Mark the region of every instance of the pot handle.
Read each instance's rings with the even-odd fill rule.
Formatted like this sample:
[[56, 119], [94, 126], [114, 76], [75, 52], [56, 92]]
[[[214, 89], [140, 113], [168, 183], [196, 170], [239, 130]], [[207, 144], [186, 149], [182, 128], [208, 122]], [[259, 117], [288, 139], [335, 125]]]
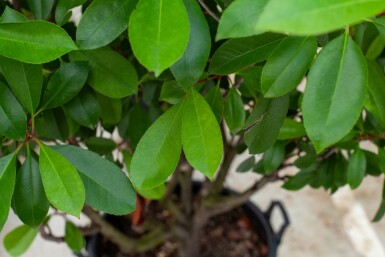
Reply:
[[283, 221], [284, 221], [281, 227], [278, 231], [278, 232], [273, 231], [277, 243], [280, 243], [283, 235], [290, 223], [290, 221], [287, 212], [284, 207], [282, 203], [278, 201], [272, 201], [269, 207], [265, 213], [264, 214], [264, 215], [269, 222], [269, 223], [271, 227], [271, 219], [272, 213], [275, 208], [278, 208], [280, 211], [283, 217]]

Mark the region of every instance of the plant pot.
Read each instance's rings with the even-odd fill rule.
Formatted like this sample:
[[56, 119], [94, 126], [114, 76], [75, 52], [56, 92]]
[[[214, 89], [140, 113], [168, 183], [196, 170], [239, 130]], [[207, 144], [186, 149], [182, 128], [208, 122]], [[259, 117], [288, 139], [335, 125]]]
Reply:
[[[268, 249], [268, 253], [267, 257], [276, 257], [278, 247], [285, 232], [290, 223], [288, 215], [282, 203], [278, 201], [272, 201], [268, 209], [264, 212], [259, 209], [256, 205], [249, 201], [241, 207], [249, 218], [251, 222], [253, 227], [256, 231], [265, 245], [266, 245]], [[77, 254], [78, 257], [100, 257], [101, 255], [98, 251], [98, 247], [102, 239], [102, 235], [98, 234], [91, 237], [86, 238], [86, 250], [87, 254], [83, 255], [81, 254]], [[274, 231], [271, 222], [272, 213], [276, 209], [282, 214], [283, 223], [278, 231]], [[224, 189], [222, 194], [226, 195], [237, 194], [229, 189]], [[195, 192], [201, 187], [201, 183], [194, 183], [193, 187]], [[114, 217], [109, 215], [108, 215], [105, 219], [110, 219]]]

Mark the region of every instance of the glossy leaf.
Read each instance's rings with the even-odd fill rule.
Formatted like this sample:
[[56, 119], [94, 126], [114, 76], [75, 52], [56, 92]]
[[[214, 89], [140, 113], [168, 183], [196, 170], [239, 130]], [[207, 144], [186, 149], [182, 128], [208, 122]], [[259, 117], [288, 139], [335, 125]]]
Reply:
[[261, 88], [261, 84], [262, 66], [255, 66], [248, 69], [238, 72], [237, 75], [243, 78], [244, 82], [240, 85], [239, 90], [241, 92], [242, 96], [250, 98], [258, 99], [257, 92], [262, 92]]
[[188, 16], [190, 28], [190, 33], [186, 50], [180, 59], [175, 64], [171, 66], [171, 70], [174, 76], [181, 86], [187, 91], [199, 80], [205, 68], [210, 53], [211, 45], [211, 40], [209, 28], [207, 22], [197, 1], [183, 0]]
[[381, 220], [385, 213], [385, 182], [384, 184], [382, 194], [382, 201], [381, 199], [380, 205], [375, 215], [375, 216], [372, 221], [375, 222], [377, 222]]
[[87, 150], [77, 147], [66, 145], [51, 147], [56, 151], [62, 155], [74, 165], [78, 171], [83, 182], [86, 194], [85, 202], [93, 208], [114, 215], [124, 215], [130, 213], [135, 209], [136, 195], [134, 190], [129, 180], [122, 170], [111, 162]]
[[149, 116], [147, 112], [140, 105], [136, 104], [130, 109], [129, 114], [129, 125], [127, 129], [127, 134], [130, 139], [131, 145], [135, 148], [144, 134], [150, 126], [151, 125], [151, 121]]
[[169, 81], [167, 81], [163, 83], [160, 95], [159, 100], [164, 101], [171, 104], [177, 104], [182, 98], [186, 93], [185, 91], [180, 85], [177, 81], [173, 80]]
[[55, 3], [55, 0], [28, 0], [29, 7], [30, 7], [35, 18], [41, 20], [45, 20], [48, 18]]
[[306, 132], [303, 123], [300, 123], [293, 120], [289, 118], [285, 118], [284, 122], [279, 132], [278, 139], [280, 140], [284, 140], [298, 138], [302, 137], [306, 135]]
[[6, 86], [4, 83], [0, 82], [0, 134], [1, 134], [11, 139], [22, 141], [21, 140], [25, 139], [27, 118], [21, 106], [15, 97], [12, 93]]
[[383, 51], [385, 47], [385, 37], [381, 35], [378, 35], [372, 42], [369, 47], [365, 55], [367, 59], [372, 60], [376, 60], [380, 55]]
[[285, 156], [285, 146], [283, 143], [278, 141], [264, 153], [263, 162], [264, 164], [265, 172], [269, 173], [275, 170], [281, 165], [284, 160]]
[[129, 18], [138, 1], [139, 0], [94, 0], [89, 6], [84, 13], [76, 31], [76, 42], [80, 49], [95, 49], [107, 45], [115, 39], [127, 29]]
[[385, 149], [379, 147], [378, 150], [378, 164], [379, 168], [383, 174], [384, 172], [385, 174]]
[[28, 19], [22, 14], [7, 6], [4, 11], [0, 18], [0, 23], [18, 23], [28, 21]]
[[298, 86], [311, 64], [316, 53], [317, 47], [317, 41], [315, 37], [307, 37], [303, 38], [299, 37], [288, 37], [279, 44], [268, 59], [262, 71], [261, 86], [263, 93], [265, 97], [278, 97], [290, 92]]
[[262, 99], [255, 108], [249, 117], [246, 122], [245, 129], [245, 142], [248, 147], [250, 153], [255, 154], [264, 152], [274, 144], [279, 134], [280, 129], [283, 123], [287, 113], [289, 105], [289, 97], [290, 96], [286, 95], [281, 97], [272, 99]]
[[61, 28], [51, 23], [42, 21], [28, 21], [21, 23], [6, 23], [0, 24], [0, 36], [2, 39], [0, 42], [0, 54], [10, 58], [18, 60], [23, 62], [37, 64], [49, 62], [73, 50], [78, 49], [67, 33]]
[[222, 94], [219, 86], [217, 86], [210, 89], [205, 98], [216, 118], [219, 124], [220, 123], [221, 123], [224, 113], [224, 102]]
[[39, 161], [40, 171], [44, 188], [48, 199], [53, 206], [59, 210], [75, 216], [79, 217], [85, 201], [85, 193], [84, 186], [76, 169], [69, 161], [57, 152], [46, 146], [40, 143], [39, 142], [40, 150], [40, 157]]
[[35, 229], [30, 227], [26, 225], [23, 225], [16, 228], [7, 234], [4, 238], [4, 246], [6, 250], [10, 255], [14, 257], [19, 256], [26, 252], [30, 246], [32, 244], [38, 233], [38, 229]]
[[77, 6], [84, 4], [87, 1], [85, 0], [58, 0], [55, 11], [55, 20], [58, 25], [64, 25], [68, 20], [71, 17], [72, 13], [71, 9]]
[[313, 180], [314, 176], [313, 169], [309, 168], [309, 169], [302, 170], [299, 172], [294, 176], [290, 178], [284, 183], [282, 187], [288, 190], [294, 191], [298, 190], [302, 188], [308, 184]]
[[78, 94], [84, 85], [87, 79], [88, 73], [88, 68], [87, 63], [83, 62], [72, 62], [68, 63], [62, 64], [60, 68], [53, 74], [48, 83], [44, 96], [42, 103], [42, 108], [48, 109], [60, 106], [66, 103]]
[[65, 141], [69, 134], [69, 129], [66, 117], [62, 110], [58, 108], [55, 109], [47, 110], [43, 112], [35, 118], [35, 128], [36, 136], [41, 139], [57, 139]]
[[140, 0], [135, 10], [132, 14], [129, 23], [129, 37], [132, 49], [139, 62], [148, 69], [155, 72], [155, 76], [159, 76], [161, 72], [176, 62], [182, 55], [186, 49], [189, 38], [189, 22], [187, 13], [182, 0]]
[[141, 190], [137, 192], [143, 197], [147, 199], [156, 200], [161, 200], [164, 195], [166, 191], [166, 187], [165, 184], [162, 184], [154, 188], [146, 190]]
[[246, 172], [251, 170], [255, 164], [255, 157], [253, 156], [251, 156], [245, 160], [238, 166], [236, 170], [238, 172], [242, 172], [240, 173]]
[[121, 98], [137, 93], [137, 77], [136, 72], [132, 64], [123, 57], [114, 51], [108, 48], [101, 48], [96, 50], [84, 51], [78, 51], [70, 53], [70, 59], [74, 61], [89, 61], [90, 73], [87, 82], [99, 93], [112, 98]]
[[225, 121], [231, 132], [231, 133], [236, 134], [239, 130], [243, 128], [245, 120], [245, 113], [244, 106], [242, 98], [239, 94], [235, 88], [232, 88], [228, 91], [225, 104], [224, 115]]
[[349, 159], [348, 170], [348, 182], [351, 188], [354, 189], [358, 187], [361, 183], [365, 175], [366, 167], [366, 158], [364, 153], [363, 153], [358, 147], [350, 157]]
[[350, 24], [353, 24], [371, 16], [381, 13], [385, 8], [385, 3], [381, 0], [327, 0], [319, 1], [297, 0], [270, 0], [266, 5], [262, 14], [259, 18], [256, 28], [258, 30], [271, 31], [301, 35], [311, 35], [320, 34], [336, 30]]
[[182, 137], [183, 150], [187, 160], [191, 165], [193, 167], [204, 174], [210, 179], [212, 179], [222, 159], [223, 151], [223, 145], [221, 131], [217, 121], [210, 107], [203, 97], [198, 92], [193, 89], [191, 89], [187, 98], [184, 104], [183, 110]]
[[379, 66], [379, 65], [372, 61], [367, 60], [368, 70], [368, 79], [366, 95], [364, 103], [365, 108], [371, 112], [371, 113], [376, 119], [381, 126], [385, 128], [385, 77], [384, 73]]
[[218, 31], [216, 35], [216, 40], [227, 38], [231, 38], [244, 37], [255, 35], [261, 33], [256, 29], [260, 15], [261, 15], [268, 0], [237, 0], [232, 3], [228, 8], [226, 8], [221, 17], [218, 28]]
[[70, 248], [70, 249], [76, 253], [80, 253], [83, 247], [84, 247], [85, 241], [83, 236], [78, 228], [72, 223], [68, 221], [66, 221], [65, 230], [65, 241]]
[[108, 126], [114, 125], [118, 124], [121, 119], [122, 115], [122, 108], [123, 108], [121, 99], [113, 99], [100, 94], [97, 94], [96, 96], [100, 106], [100, 118], [102, 121], [103, 125]]
[[6, 79], [11, 89], [19, 101], [30, 113], [34, 113], [39, 103], [43, 82], [43, 78], [42, 65], [30, 64], [25, 63], [21, 62], [1, 56], [0, 57], [0, 65], [2, 72]]
[[45, 194], [39, 169], [38, 157], [31, 153], [29, 147], [27, 151], [27, 156], [17, 175], [15, 188], [13, 198], [14, 209], [21, 221], [31, 227], [37, 227], [42, 223], [48, 212], [50, 204]]
[[96, 98], [92, 93], [88, 91], [84, 91], [79, 93], [78, 95], [65, 105], [65, 109], [66, 109], [73, 120], [79, 124], [87, 127], [94, 128], [99, 118], [100, 112], [100, 107], [99, 103]]
[[111, 153], [117, 146], [115, 142], [111, 139], [105, 138], [96, 137], [92, 137], [85, 140], [84, 139], [84, 144], [86, 145], [89, 150], [102, 155], [104, 154]]
[[0, 231], [1, 231], [7, 219], [11, 205], [12, 195], [14, 191], [15, 182], [16, 178], [16, 169], [15, 154], [10, 154], [1, 158], [0, 159], [0, 186], [1, 190], [0, 207]]
[[130, 172], [130, 178], [134, 185], [140, 190], [150, 189], [158, 186], [164, 182], [171, 174], [175, 169], [179, 161], [182, 145], [181, 139], [182, 119], [182, 104], [177, 104], [167, 111], [155, 121], [142, 137], [138, 144], [131, 163]]
[[[352, 128], [356, 122], [361, 112], [365, 95], [367, 79], [367, 68], [365, 60], [360, 49], [347, 34], [343, 34], [329, 43], [322, 51], [316, 59], [310, 71], [302, 105], [305, 128], [318, 153], [327, 147], [335, 143], [344, 137]], [[348, 94], [345, 92], [356, 92], [353, 94]]]
[[383, 16], [379, 17], [376, 17], [373, 21], [374, 24], [381, 36], [385, 37], [385, 17]]
[[233, 39], [229, 40], [219, 47], [212, 57], [211, 63], [209, 69], [209, 74], [217, 74], [224, 75], [237, 72], [252, 64], [264, 61], [269, 57], [272, 52], [282, 39], [283, 35], [271, 34], [265, 34], [247, 38]]

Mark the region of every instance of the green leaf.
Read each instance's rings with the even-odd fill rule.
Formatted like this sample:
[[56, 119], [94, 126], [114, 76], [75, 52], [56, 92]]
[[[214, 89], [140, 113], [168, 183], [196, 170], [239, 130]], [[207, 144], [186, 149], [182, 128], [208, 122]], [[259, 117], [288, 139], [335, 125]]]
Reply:
[[18, 23], [28, 21], [28, 19], [22, 14], [18, 12], [7, 6], [6, 7], [1, 17], [0, 18], [0, 23]]
[[0, 42], [0, 54], [10, 58], [18, 60], [23, 62], [37, 64], [49, 62], [56, 59], [64, 54], [77, 49], [76, 46], [65, 30], [49, 22], [39, 21], [28, 21], [21, 23], [6, 23], [0, 24], [0, 38], [2, 39]]
[[226, 8], [220, 19], [218, 29], [216, 36], [217, 41], [221, 39], [228, 38], [232, 38], [245, 37], [255, 35], [261, 33], [256, 29], [260, 15], [261, 15], [268, 0], [237, 0], [232, 3], [228, 8]]
[[315, 150], [312, 144], [308, 143], [303, 143], [301, 146], [301, 150], [306, 153], [306, 154], [300, 157], [294, 161], [294, 165], [299, 168], [302, 169], [307, 168], [313, 164], [317, 161], [317, 155]]
[[36, 19], [41, 20], [45, 20], [48, 18], [55, 3], [55, 0], [28, 0], [28, 4], [31, 9], [33, 14]]
[[99, 103], [94, 94], [88, 91], [82, 91], [78, 95], [65, 105], [65, 109], [66, 109], [73, 120], [79, 124], [90, 128], [94, 128], [99, 118], [101, 112]]
[[138, 0], [94, 0], [89, 6], [84, 13], [81, 19], [76, 32], [76, 42], [80, 49], [95, 49], [107, 45], [115, 39], [127, 29], [129, 17], [137, 4]]
[[27, 118], [21, 106], [15, 97], [12, 93], [7, 87], [4, 83], [0, 82], [0, 134], [1, 134], [11, 139], [18, 140], [24, 140], [26, 132], [26, 128]]
[[[310, 71], [302, 105], [305, 128], [318, 153], [327, 147], [337, 142], [345, 136], [353, 127], [359, 117], [362, 110], [365, 95], [367, 79], [367, 66], [363, 55], [360, 49], [349, 36], [345, 33], [327, 44], [316, 59]], [[345, 92], [354, 92], [354, 94], [348, 94]]]
[[134, 185], [140, 190], [150, 189], [158, 186], [164, 182], [175, 169], [178, 163], [180, 157], [182, 145], [181, 137], [182, 121], [182, 110], [183, 105], [180, 103], [171, 108], [156, 120], [146, 132], [141, 139], [138, 144], [132, 160], [129, 175]]
[[167, 81], [163, 83], [160, 95], [159, 100], [164, 101], [171, 104], [177, 104], [182, 98], [186, 93], [184, 89], [180, 86], [178, 82], [174, 80], [170, 80], [172, 81]]
[[385, 174], [385, 149], [379, 147], [378, 150], [378, 164], [379, 168], [383, 174], [384, 172]]
[[139, 142], [142, 137], [150, 126], [151, 125], [151, 121], [148, 112], [143, 109], [139, 104], [136, 104], [130, 109], [129, 114], [129, 125], [127, 129], [127, 134], [130, 139], [131, 144], [135, 149]]
[[224, 113], [224, 102], [223, 98], [219, 85], [218, 85], [209, 90], [205, 98], [216, 118], [219, 124], [220, 123], [221, 123]]
[[319, 1], [297, 0], [270, 0], [266, 5], [262, 14], [259, 18], [256, 30], [271, 31], [301, 35], [314, 35], [329, 32], [360, 21], [371, 16], [381, 13], [385, 8], [385, 3], [381, 0], [327, 0]]
[[71, 9], [77, 6], [79, 6], [85, 3], [87, 1], [85, 0], [58, 0], [57, 5], [55, 11], [55, 20], [58, 25], [64, 25], [68, 20], [71, 17], [72, 13]]
[[309, 169], [302, 170], [299, 172], [294, 176], [290, 178], [284, 183], [282, 187], [288, 190], [295, 191], [296, 191], [302, 188], [311, 182], [314, 178], [314, 174], [313, 170], [309, 168]]
[[14, 209], [21, 221], [31, 227], [37, 227], [42, 223], [48, 212], [50, 205], [45, 193], [39, 169], [38, 157], [33, 154], [32, 155], [28, 146], [27, 152], [27, 156], [17, 175], [15, 188], [13, 197]]
[[245, 113], [244, 106], [242, 98], [239, 94], [235, 88], [231, 88], [228, 92], [226, 99], [224, 110], [224, 116], [226, 123], [229, 128], [231, 133], [235, 134], [241, 130], [243, 128], [245, 120]]
[[262, 92], [261, 89], [261, 82], [262, 66], [255, 66], [248, 69], [239, 72], [236, 74], [242, 77], [244, 81], [240, 86], [239, 88], [238, 88], [241, 93], [243, 97], [258, 99], [257, 94], [258, 92]]
[[221, 130], [215, 117], [210, 107], [203, 97], [198, 92], [193, 89], [191, 89], [187, 98], [184, 104], [183, 111], [182, 134], [182, 140], [183, 148], [186, 158], [191, 165], [193, 167], [204, 174], [210, 179], [212, 179], [222, 159], [223, 151], [223, 146]]
[[375, 216], [372, 221], [375, 222], [377, 222], [381, 220], [385, 213], [385, 182], [384, 184], [382, 194], [382, 199], [379, 207], [375, 215]]
[[44, 188], [48, 199], [53, 206], [58, 209], [69, 214], [79, 217], [85, 201], [85, 192], [83, 183], [75, 167], [65, 158], [57, 152], [40, 143], [39, 142], [40, 150], [40, 158], [39, 162], [41, 175]]
[[297, 37], [288, 37], [281, 42], [267, 60], [267, 62], [262, 70], [261, 85], [262, 90], [265, 97], [278, 97], [290, 92], [291, 91], [296, 88], [303, 78], [314, 58], [317, 48], [317, 41], [315, 37], [307, 37], [303, 38]]
[[99, 154], [105, 154], [110, 153], [115, 149], [117, 145], [116, 144], [112, 139], [96, 137], [90, 137], [84, 141], [85, 144], [89, 150]]
[[15, 154], [10, 154], [1, 158], [0, 159], [0, 186], [1, 190], [0, 207], [0, 231], [2, 230], [5, 223], [7, 219], [11, 205], [12, 195], [14, 191], [14, 187], [16, 178], [16, 169]]
[[183, 55], [171, 68], [171, 70], [175, 78], [183, 88], [187, 91], [199, 80], [205, 68], [210, 53], [211, 45], [211, 40], [209, 28], [206, 20], [198, 3], [199, 2], [188, 0], [183, 0], [187, 12], [190, 25], [190, 33], [186, 50]]
[[66, 221], [65, 230], [65, 240], [67, 244], [70, 248], [72, 250], [76, 253], [80, 253], [83, 248], [85, 244], [85, 241], [83, 236], [80, 231], [72, 222]]
[[380, 56], [383, 51], [385, 47], [385, 37], [381, 35], [378, 35], [373, 41], [370, 45], [365, 55], [367, 59], [371, 60], [375, 60]]
[[354, 152], [350, 157], [348, 167], [348, 182], [351, 188], [354, 189], [358, 187], [361, 183], [365, 175], [366, 167], [366, 157], [364, 153], [358, 148], [356, 148]]
[[112, 98], [122, 98], [137, 93], [137, 76], [133, 65], [122, 56], [109, 48], [101, 48], [96, 50], [84, 51], [78, 51], [70, 53], [70, 59], [73, 61], [89, 61], [90, 73], [87, 81], [95, 91], [99, 92], [99, 93]]
[[246, 131], [244, 140], [248, 148], [250, 153], [255, 154], [264, 152], [274, 144], [279, 134], [280, 129], [283, 123], [287, 113], [289, 105], [289, 97], [290, 96], [286, 95], [281, 97], [272, 99], [261, 99], [249, 117], [246, 122], [245, 129]]
[[383, 16], [379, 17], [377, 17], [374, 19], [372, 21], [375, 26], [380, 34], [381, 35], [384, 37], [385, 37], [385, 17]]
[[37, 137], [43, 139], [58, 139], [64, 141], [68, 138], [69, 130], [66, 117], [63, 111], [59, 107], [58, 109], [47, 110], [43, 112], [35, 118], [35, 128]]
[[100, 117], [102, 121], [104, 126], [109, 126], [118, 124], [120, 122], [122, 115], [122, 108], [123, 108], [121, 99], [113, 99], [100, 94], [96, 94], [100, 107]]
[[84, 85], [87, 79], [88, 73], [88, 68], [87, 63], [83, 62], [71, 62], [62, 64], [60, 68], [53, 74], [49, 81], [43, 98], [42, 105], [42, 109], [48, 109], [60, 106], [66, 103], [78, 94]]
[[278, 137], [279, 140], [284, 140], [298, 138], [302, 137], [306, 135], [306, 132], [303, 123], [297, 122], [289, 118], [285, 118], [284, 122], [281, 128], [280, 129]]
[[245, 160], [237, 167], [236, 171], [239, 172], [243, 173], [251, 170], [255, 164], [255, 157], [253, 156], [251, 156]]
[[160, 200], [164, 195], [166, 191], [166, 187], [165, 184], [162, 184], [154, 188], [146, 190], [141, 190], [137, 192], [143, 197], [147, 199], [156, 200]]
[[11, 256], [16, 257], [21, 255], [26, 252], [36, 237], [38, 233], [38, 229], [34, 229], [26, 225], [22, 225], [13, 230], [7, 234], [4, 238], [4, 246], [6, 250]]
[[285, 144], [281, 142], [276, 142], [273, 146], [268, 149], [264, 154], [263, 160], [265, 171], [267, 174], [275, 170], [281, 165], [284, 160], [285, 156]]
[[377, 63], [373, 61], [367, 60], [368, 70], [368, 77], [367, 90], [365, 99], [364, 104], [365, 108], [371, 112], [381, 126], [381, 127], [385, 128], [385, 77], [384, 73]]
[[20, 102], [30, 113], [34, 113], [40, 101], [40, 97], [42, 89], [43, 82], [43, 78], [42, 65], [30, 64], [25, 63], [21, 62], [1, 56], [0, 57], [0, 65], [2, 72], [6, 79], [10, 87], [17, 98]]
[[189, 22], [187, 13], [182, 0], [140, 0], [135, 10], [132, 14], [129, 23], [129, 37], [132, 49], [139, 62], [148, 69], [155, 72], [155, 76], [158, 77], [162, 71], [174, 64], [182, 55], [186, 49], [189, 38]]
[[128, 178], [121, 169], [111, 162], [90, 151], [81, 148], [68, 145], [62, 145], [60, 146], [52, 146], [53, 149], [62, 155], [74, 165], [78, 171], [85, 187], [86, 197], [85, 202], [93, 208], [114, 215], [124, 215], [134, 211], [136, 204], [136, 194]]
[[283, 35], [273, 34], [265, 34], [246, 38], [232, 39], [227, 41], [219, 47], [212, 57], [211, 63], [209, 69], [209, 74], [214, 74], [225, 75], [237, 72], [253, 64], [264, 61], [269, 57], [272, 52], [282, 39]]

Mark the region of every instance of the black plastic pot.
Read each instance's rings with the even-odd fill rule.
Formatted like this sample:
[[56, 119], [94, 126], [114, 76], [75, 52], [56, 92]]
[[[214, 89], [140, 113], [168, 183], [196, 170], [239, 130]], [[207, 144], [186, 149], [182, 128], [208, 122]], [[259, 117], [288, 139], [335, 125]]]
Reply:
[[[251, 220], [253, 225], [261, 239], [268, 247], [268, 257], [276, 257], [278, 247], [285, 232], [290, 223], [288, 215], [282, 203], [278, 201], [272, 201], [268, 209], [263, 213], [256, 205], [251, 202], [248, 202], [244, 205], [242, 207]], [[83, 255], [81, 254], [76, 256], [80, 257], [101, 257], [100, 253], [97, 252], [99, 243], [101, 240], [102, 236], [99, 234], [92, 237], [86, 239], [86, 248], [87, 254]], [[278, 231], [274, 231], [271, 222], [272, 213], [276, 208], [281, 214], [283, 219], [283, 223]], [[224, 195], [228, 195], [237, 194], [232, 191], [228, 189], [224, 189], [223, 192]], [[199, 189], [201, 185], [200, 183], [194, 183], [194, 191]]]

